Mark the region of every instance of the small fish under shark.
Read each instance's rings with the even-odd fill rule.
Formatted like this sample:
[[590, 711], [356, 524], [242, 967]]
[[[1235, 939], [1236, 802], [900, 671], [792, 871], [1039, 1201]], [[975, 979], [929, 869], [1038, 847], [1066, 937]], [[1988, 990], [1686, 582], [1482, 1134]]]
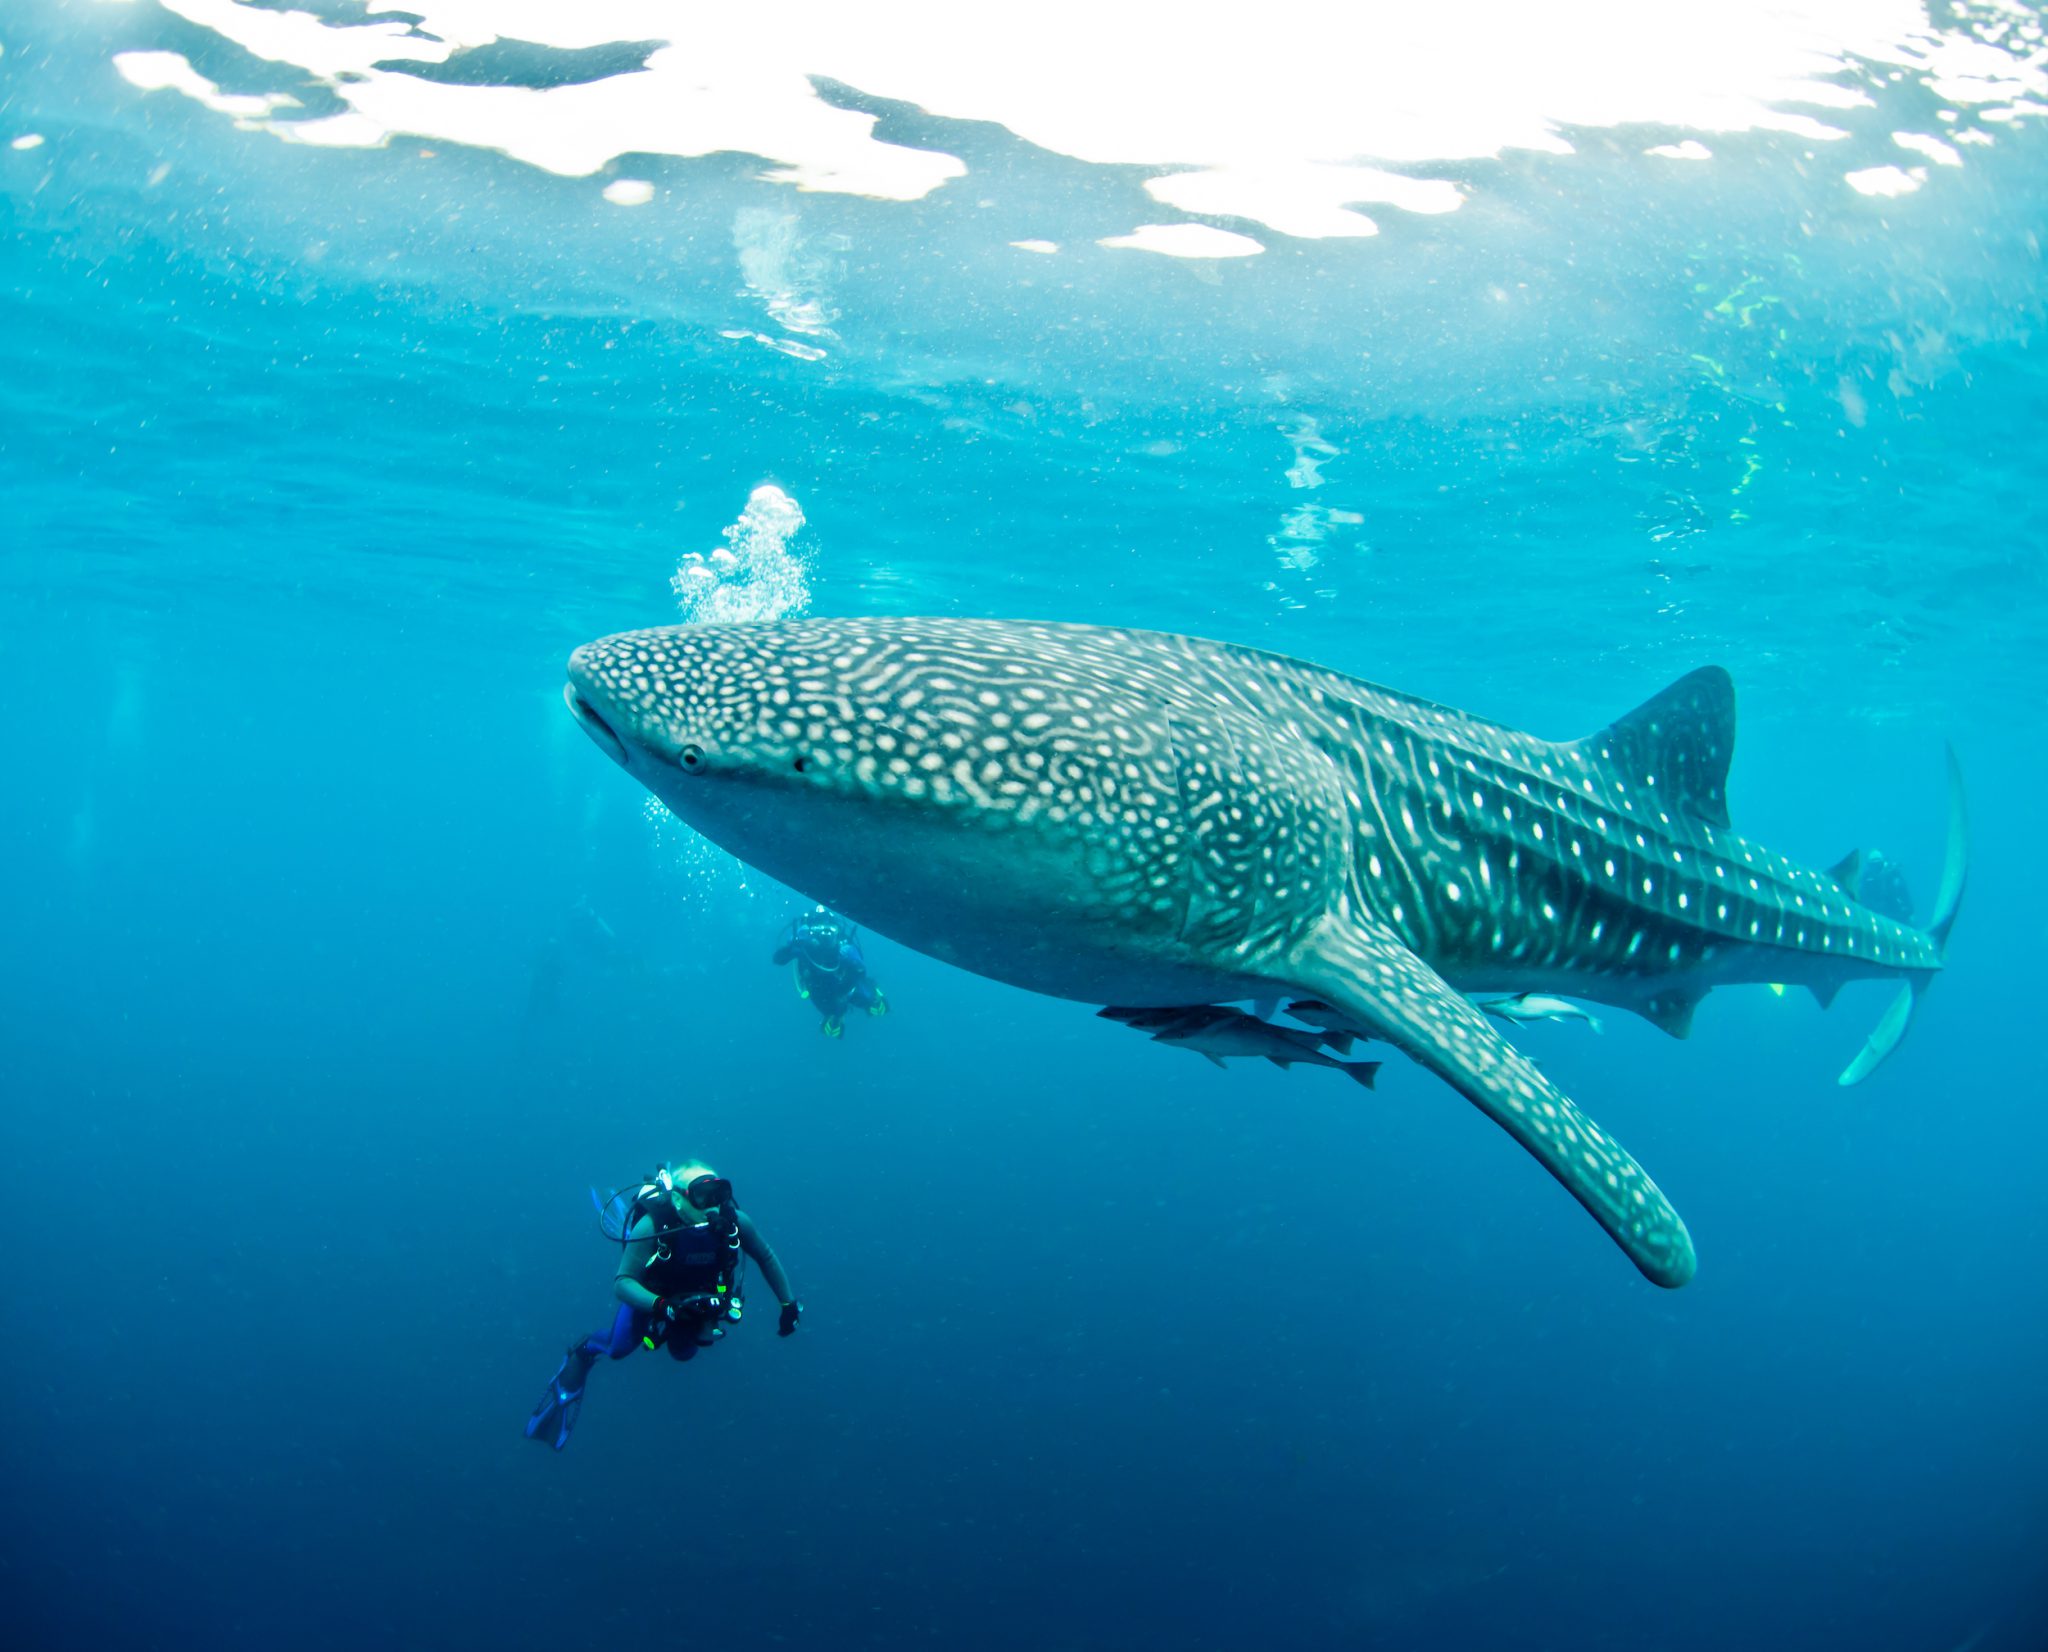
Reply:
[[1283, 1068], [1298, 1064], [1328, 1067], [1371, 1089], [1381, 1063], [1344, 1061], [1335, 1057], [1348, 1055], [1355, 1036], [1347, 1031], [1318, 1033], [1283, 1027], [1231, 1007], [1214, 1005], [1158, 1008], [1104, 1007], [1097, 1015], [1151, 1034], [1156, 1042], [1191, 1050], [1220, 1066], [1231, 1057], [1262, 1059]]
[[[1585, 1022], [1595, 1032], [1602, 1031], [1602, 1023], [1580, 1005], [1550, 995], [1526, 992], [1514, 994], [1479, 994], [1471, 1000], [1485, 1014], [1516, 1025], [1541, 1020]], [[1353, 1024], [1335, 1007], [1315, 1000], [1293, 1001], [1286, 1006], [1287, 1014], [1306, 1025], [1325, 1031], [1361, 1037], [1371, 1036]]]
[[1586, 1023], [1595, 1034], [1602, 1031], [1601, 1021], [1578, 1004], [1556, 996], [1533, 992], [1522, 992], [1513, 994], [1476, 996], [1473, 1001], [1483, 1013], [1515, 1025], [1539, 1021], [1574, 1021]]
[[[1349, 1073], [1370, 1088], [1380, 1063], [1348, 1063], [1320, 1053], [1326, 1048], [1337, 1056], [1348, 1056], [1355, 1041], [1372, 1037], [1331, 1006], [1313, 1000], [1288, 1003], [1287, 1013], [1312, 1031], [1274, 1022], [1271, 1018], [1279, 1007], [1276, 1001], [1260, 1001], [1248, 1013], [1231, 1006], [1201, 1005], [1155, 1008], [1105, 1007], [1097, 1015], [1148, 1034], [1157, 1042], [1203, 1054], [1220, 1068], [1229, 1057], [1263, 1059], [1282, 1067], [1301, 1064], [1326, 1066]], [[1524, 994], [1474, 998], [1475, 1005], [1488, 1015], [1517, 1025], [1540, 1020], [1579, 1021], [1600, 1032], [1602, 1023], [1579, 1005], [1546, 995]]]
[[676, 626], [610, 635], [573, 652], [564, 699], [592, 741], [687, 823], [750, 864], [874, 931], [1000, 981], [1097, 1005], [1166, 1008], [1291, 998], [1319, 1001], [1439, 1075], [1539, 1160], [1655, 1284], [1681, 1286], [1697, 1268], [1687, 1227], [1644, 1169], [1495, 1029], [1464, 993], [1555, 993], [1628, 1008], [1683, 1037], [1698, 1001], [1719, 984], [1798, 982], [1826, 1004], [1846, 981], [1877, 977], [1901, 983], [1888, 1011], [1840, 1081], [1857, 1082], [1897, 1045], [1943, 959], [1966, 879], [1965, 808], [1951, 751], [1949, 852], [1930, 924], [1916, 929], [1861, 899], [1859, 857], [1813, 871], [1733, 831], [1725, 792], [1736, 727], [1727, 672], [1700, 668], [1587, 738], [1554, 742], [1282, 655], [1168, 633], [1035, 622], [889, 617]]

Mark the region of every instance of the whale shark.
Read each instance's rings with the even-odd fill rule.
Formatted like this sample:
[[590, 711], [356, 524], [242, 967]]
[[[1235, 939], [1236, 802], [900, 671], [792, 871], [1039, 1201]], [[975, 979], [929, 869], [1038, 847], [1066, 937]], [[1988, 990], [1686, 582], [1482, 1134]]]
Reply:
[[1897, 1043], [1942, 960], [1964, 882], [1963, 812], [1953, 753], [1949, 860], [1930, 926], [1922, 930], [1857, 900], [1853, 854], [1835, 873], [1805, 868], [1734, 833], [1725, 807], [1735, 701], [1727, 672], [1703, 667], [1587, 738], [1553, 742], [1303, 661], [1172, 633], [1051, 623], [885, 617], [675, 626], [610, 635], [574, 650], [563, 694], [594, 743], [688, 824], [786, 885], [903, 944], [997, 980], [1066, 999], [1138, 1009], [1307, 998], [1434, 1072], [1502, 1127], [1574, 1195], [1650, 1281], [1676, 1288], [1697, 1268], [1686, 1224], [1639, 1164], [1491, 1025], [1465, 993], [1545, 991], [1623, 1007], [1682, 1037], [1707, 991], [1734, 982], [1800, 982], [1826, 1004], [1846, 980], [1891, 977], [1902, 987], [1842, 1082], [1863, 1077]]

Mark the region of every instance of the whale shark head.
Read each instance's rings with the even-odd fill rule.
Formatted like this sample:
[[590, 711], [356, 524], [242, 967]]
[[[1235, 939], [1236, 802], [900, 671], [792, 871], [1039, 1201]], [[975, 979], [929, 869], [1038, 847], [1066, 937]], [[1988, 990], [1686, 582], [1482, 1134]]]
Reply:
[[570, 658], [564, 696], [571, 712], [592, 740], [680, 817], [717, 837], [721, 826], [804, 806], [829, 788], [824, 757], [832, 742], [810, 691], [821, 686], [802, 674], [811, 662], [749, 627], [714, 625], [621, 633], [579, 647]]
[[1079, 653], [1061, 628], [877, 619], [679, 626], [607, 636], [574, 651], [564, 699], [591, 739], [689, 825], [782, 882], [873, 927], [972, 968], [1038, 983], [1027, 963], [982, 953], [982, 938], [1064, 927], [1065, 954], [1092, 929], [1126, 944], [1135, 929], [1177, 935], [1186, 897], [1177, 874], [1182, 848], [1171, 737], [1162, 713], [1112, 649]]

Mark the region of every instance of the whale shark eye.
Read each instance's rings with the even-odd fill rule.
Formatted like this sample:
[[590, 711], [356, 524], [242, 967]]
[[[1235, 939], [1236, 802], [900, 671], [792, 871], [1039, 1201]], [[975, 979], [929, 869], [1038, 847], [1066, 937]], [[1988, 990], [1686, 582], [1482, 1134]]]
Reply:
[[682, 747], [678, 754], [678, 763], [687, 772], [701, 772], [705, 764], [705, 756], [702, 748], [694, 744], [689, 744]]

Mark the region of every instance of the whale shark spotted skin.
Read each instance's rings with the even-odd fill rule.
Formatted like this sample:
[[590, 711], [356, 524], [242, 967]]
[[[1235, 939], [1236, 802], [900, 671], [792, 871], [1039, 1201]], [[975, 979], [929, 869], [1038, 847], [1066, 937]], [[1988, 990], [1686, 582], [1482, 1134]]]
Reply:
[[1432, 1069], [1500, 1124], [1572, 1192], [1652, 1281], [1676, 1287], [1696, 1268], [1685, 1224], [1637, 1163], [1493, 1029], [1463, 993], [1545, 991], [1627, 1007], [1682, 1035], [1698, 997], [1722, 982], [1803, 982], [1825, 1001], [1847, 979], [1897, 976], [1907, 987], [1859, 1061], [1867, 1071], [1903, 1033], [1915, 993], [1937, 970], [1962, 883], [1959, 848], [1929, 931], [1865, 908], [1843, 884], [1750, 843], [1729, 829], [1724, 790], [1734, 734], [1733, 690], [1725, 671], [1700, 669], [1591, 738], [1553, 743], [1284, 656], [1166, 633], [988, 620], [880, 618], [699, 625], [620, 633], [575, 650], [564, 698], [593, 740], [691, 826], [796, 890], [912, 947], [1005, 982], [1091, 1004], [1170, 1007], [1306, 996]]

